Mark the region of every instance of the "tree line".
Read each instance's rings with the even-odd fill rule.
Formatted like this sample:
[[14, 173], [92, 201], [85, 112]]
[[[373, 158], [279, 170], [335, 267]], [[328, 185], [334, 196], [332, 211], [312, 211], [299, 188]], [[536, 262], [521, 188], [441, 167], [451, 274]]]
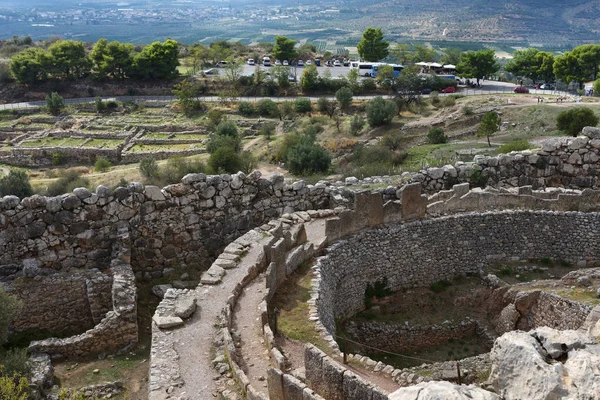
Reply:
[[88, 53], [84, 42], [71, 40], [59, 40], [53, 43], [46, 49], [39, 47], [29, 47], [13, 56], [9, 64], [9, 70], [18, 83], [31, 85], [53, 79], [66, 79], [71, 80], [91, 76], [101, 79], [122, 79], [126, 78], [145, 79], [170, 79], [178, 76], [179, 54], [179, 44], [174, 40], [168, 39], [162, 43], [158, 41], [146, 46], [136, 53], [132, 44], [115, 41], [110, 42], [106, 39], [99, 39]]

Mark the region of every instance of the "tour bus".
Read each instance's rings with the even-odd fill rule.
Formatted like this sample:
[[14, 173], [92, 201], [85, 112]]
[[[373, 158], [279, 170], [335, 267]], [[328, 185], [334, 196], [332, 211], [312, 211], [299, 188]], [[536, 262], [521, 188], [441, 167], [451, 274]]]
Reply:
[[374, 78], [379, 74], [379, 70], [378, 72], [379, 67], [387, 65], [391, 66], [393, 70], [393, 77], [396, 78], [400, 76], [401, 72], [405, 67], [401, 65], [395, 64], [379, 63], [375, 63], [372, 67], [370, 76]]
[[371, 76], [371, 72], [374, 65], [377, 65], [381, 63], [367, 62], [352, 61], [350, 64], [350, 69], [357, 69], [358, 71], [360, 76], [369, 77]]

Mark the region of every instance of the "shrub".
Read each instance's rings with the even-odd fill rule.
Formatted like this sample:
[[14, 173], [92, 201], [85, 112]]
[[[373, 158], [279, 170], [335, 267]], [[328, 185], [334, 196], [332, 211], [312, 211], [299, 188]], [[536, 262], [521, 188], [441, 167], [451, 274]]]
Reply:
[[17, 374], [11, 375], [6, 374], [3, 368], [0, 365], [0, 398], [3, 400], [27, 400], [29, 397], [29, 384], [28, 380], [24, 377]]
[[64, 100], [58, 93], [54, 92], [50, 93], [52, 94], [47, 95], [45, 99], [48, 110], [52, 115], [58, 115], [64, 108]]
[[440, 106], [443, 107], [452, 107], [456, 105], [456, 100], [454, 97], [450, 96], [445, 96], [447, 97], [442, 98], [440, 102]]
[[238, 110], [241, 114], [245, 116], [249, 116], [253, 115], [256, 111], [256, 110], [253, 103], [246, 101], [240, 101], [238, 104]]
[[435, 293], [440, 293], [448, 289], [452, 284], [450, 281], [446, 280], [440, 280], [436, 282], [435, 282], [430, 285], [430, 290], [434, 292]]
[[245, 151], [240, 154], [240, 164], [241, 162], [240, 170], [243, 172], [247, 174], [251, 173], [256, 167], [257, 163], [256, 157], [250, 152], [249, 151]]
[[259, 131], [261, 135], [262, 135], [268, 140], [270, 140], [273, 134], [275, 133], [276, 129], [276, 124], [272, 122], [267, 122], [262, 125]]
[[306, 113], [312, 111], [312, 104], [309, 98], [297, 98], [295, 101], [295, 111], [299, 113]]
[[335, 94], [336, 100], [339, 102], [341, 109], [345, 110], [346, 109], [351, 105], [353, 97], [353, 93], [352, 90], [346, 87], [341, 87]]
[[350, 120], [350, 133], [355, 136], [359, 136], [361, 132], [365, 124], [365, 123], [364, 119], [360, 116], [358, 115], [354, 115]]
[[157, 178], [159, 175], [159, 168], [157, 163], [154, 158], [145, 158], [140, 161], [139, 170], [143, 177], [148, 178]]
[[110, 100], [106, 102], [106, 108], [109, 109], [117, 109], [118, 107], [118, 102], [113, 100]]
[[376, 90], [377, 88], [376, 82], [374, 80], [370, 79], [363, 79], [361, 83], [361, 90], [364, 92], [372, 92]]
[[473, 109], [468, 105], [464, 105], [462, 108], [462, 111], [463, 115], [468, 116], [472, 116], [474, 113]]
[[[27, 365], [28, 357], [27, 350], [26, 346], [22, 348], [10, 348], [6, 351], [0, 350], [0, 365], [4, 367], [6, 373], [10, 375], [15, 374], [15, 373], [24, 375], [28, 373], [29, 369]], [[2, 398], [0, 395], [0, 399]]]
[[52, 153], [51, 156], [52, 165], [58, 166], [56, 165], [62, 165], [66, 163], [67, 161], [67, 157], [65, 154], [58, 152], [56, 153]]
[[475, 185], [482, 188], [486, 186], [488, 179], [488, 177], [483, 174], [481, 170], [473, 170], [470, 176], [470, 181]]
[[309, 175], [317, 173], [324, 173], [329, 170], [331, 163], [331, 156], [328, 151], [325, 150], [318, 145], [310, 135], [302, 135], [297, 144], [289, 149], [285, 157], [288, 170], [295, 175], [299, 175], [304, 174]]
[[207, 116], [209, 120], [211, 126], [214, 127], [218, 126], [225, 116], [225, 115], [224, 111], [214, 108], [207, 113]]
[[238, 128], [236, 124], [232, 121], [224, 120], [226, 121], [221, 121], [217, 126], [215, 130], [215, 134], [221, 136], [225, 136], [234, 137], [238, 136]]
[[11, 170], [8, 175], [1, 178], [0, 181], [0, 197], [11, 195], [17, 196], [20, 198], [31, 196], [33, 193], [33, 189], [30, 183], [27, 175], [25, 171], [19, 170]]
[[95, 100], [94, 105], [95, 103], [95, 108], [96, 112], [100, 113], [106, 110], [106, 104], [103, 102], [101, 97], [96, 97]]
[[279, 109], [277, 103], [269, 99], [261, 99], [257, 104], [257, 111], [260, 116], [275, 118], [279, 116]]
[[212, 154], [219, 148], [224, 147], [228, 147], [232, 149], [236, 152], [239, 152], [241, 149], [241, 140], [239, 136], [225, 136], [213, 134], [209, 138], [207, 145], [207, 151]]
[[508, 153], [512, 151], [521, 151], [526, 150], [532, 147], [530, 143], [525, 139], [518, 139], [510, 142], [506, 143], [499, 147], [499, 153]]
[[391, 123], [392, 119], [396, 115], [398, 110], [396, 104], [391, 101], [385, 100], [381, 97], [376, 97], [368, 103], [366, 108], [367, 118], [368, 124], [373, 127], [386, 125]]
[[597, 126], [599, 122], [599, 119], [590, 108], [582, 107], [576, 107], [564, 111], [559, 114], [557, 118], [557, 128], [566, 134], [572, 136], [577, 136], [585, 126]]
[[278, 147], [274, 157], [276, 161], [286, 162], [286, 156], [290, 148], [291, 148], [297, 145], [300, 139], [300, 135], [296, 133], [288, 133], [283, 136], [283, 139]]
[[428, 133], [427, 136], [428, 142], [431, 144], [437, 144], [446, 143], [448, 139], [443, 129], [439, 128], [431, 128]]
[[212, 171], [217, 174], [224, 173], [236, 173], [242, 169], [242, 163], [240, 157], [235, 150], [229, 147], [219, 147], [212, 153], [209, 159], [208, 164]]
[[353, 159], [355, 164], [359, 166], [363, 166], [375, 164], [385, 164], [390, 165], [393, 153], [392, 150], [380, 144], [373, 146], [359, 146], [355, 147], [353, 154]]
[[205, 172], [206, 169], [204, 164], [198, 160], [192, 160], [181, 157], [175, 157], [167, 160], [167, 164], [163, 168], [159, 168], [159, 174], [161, 183], [165, 185], [178, 182], [186, 175], [190, 173], [196, 173]]
[[400, 148], [402, 140], [402, 135], [398, 132], [394, 132], [396, 133], [391, 133], [385, 134], [382, 138], [380, 143], [385, 147], [386, 147], [393, 151], [397, 150]]
[[106, 172], [112, 165], [112, 163], [108, 160], [102, 157], [101, 157], [97, 159], [95, 163], [94, 168], [96, 172]]
[[81, 176], [79, 172], [75, 170], [68, 170], [63, 172], [61, 177], [56, 181], [55, 181], [48, 186], [46, 193], [49, 196], [57, 196], [63, 194], [72, 192], [74, 188], [83, 187], [89, 187], [89, 181]]
[[281, 118], [284, 118], [288, 117], [293, 119], [295, 116], [295, 107], [293, 102], [291, 101], [284, 101], [279, 104], [279, 114]]

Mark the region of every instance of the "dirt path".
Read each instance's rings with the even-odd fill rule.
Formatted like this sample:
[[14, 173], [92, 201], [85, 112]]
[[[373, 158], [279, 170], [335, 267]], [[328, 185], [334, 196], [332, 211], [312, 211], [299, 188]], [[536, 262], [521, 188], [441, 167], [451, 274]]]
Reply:
[[244, 371], [249, 379], [252, 386], [257, 390], [267, 395], [267, 388], [266, 377], [267, 369], [271, 366], [268, 350], [263, 338], [259, 305], [262, 301], [265, 293], [265, 276], [262, 274], [252, 281], [244, 290], [237, 303], [233, 320], [234, 328], [240, 334], [242, 346], [243, 360], [240, 366]]

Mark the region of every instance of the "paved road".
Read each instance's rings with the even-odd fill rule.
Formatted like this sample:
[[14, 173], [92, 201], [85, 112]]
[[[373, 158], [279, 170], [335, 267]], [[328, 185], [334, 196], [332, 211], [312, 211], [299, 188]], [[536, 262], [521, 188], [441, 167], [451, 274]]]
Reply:
[[[511, 83], [491, 81], [484, 81], [482, 88], [475, 88], [459, 87], [457, 93], [469, 96], [473, 95], [496, 94], [508, 94], [512, 93], [516, 85]], [[130, 101], [142, 100], [151, 101], [175, 101], [175, 96], [117, 96], [113, 97], [104, 97], [103, 100]], [[36, 108], [47, 105], [45, 101], [26, 102], [5, 104], [0, 104], [0, 110]], [[257, 101], [268, 98], [277, 101], [293, 100], [297, 97], [255, 97], [241, 96], [236, 99], [251, 101]], [[332, 70], [332, 76], [339, 76], [347, 73], [349, 67], [318, 67], [320, 73], [326, 69]], [[534, 89], [530, 89], [530, 94], [563, 96], [571, 94], [564, 92], [557, 92], [549, 90]], [[96, 97], [89, 97], [85, 98], [80, 98], [64, 99], [65, 104], [69, 104], [90, 103], [95, 101]], [[207, 102], [217, 102], [221, 98], [217, 96], [202, 96], [197, 99]], [[368, 96], [353, 96], [358, 100], [371, 99], [377, 96], [370, 95]], [[316, 101], [320, 96], [307, 96], [312, 100]], [[250, 71], [254, 71], [253, 67], [247, 66]], [[324, 96], [331, 99], [335, 96]], [[338, 75], [333, 75], [333, 72], [338, 73]], [[264, 69], [269, 67], [260, 67]], [[382, 96], [385, 97], [393, 97], [391, 96]], [[303, 68], [296, 68], [300, 70]]]

